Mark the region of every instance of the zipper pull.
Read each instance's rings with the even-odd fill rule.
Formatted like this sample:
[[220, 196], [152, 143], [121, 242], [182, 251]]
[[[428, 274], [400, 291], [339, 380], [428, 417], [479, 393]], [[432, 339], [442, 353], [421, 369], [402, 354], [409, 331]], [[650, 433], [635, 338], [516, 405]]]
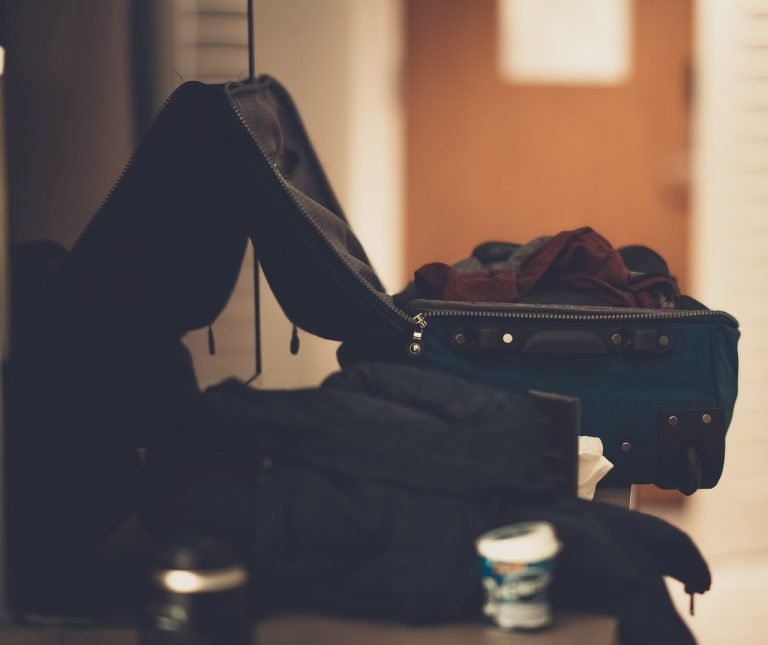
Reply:
[[426, 316], [422, 313], [418, 313], [413, 319], [416, 326], [412, 334], [412, 338], [409, 343], [407, 348], [407, 352], [411, 357], [416, 358], [422, 354], [423, 348], [423, 332], [427, 325]]
[[296, 355], [299, 353], [300, 345], [300, 340], [298, 334], [298, 330], [297, 325], [293, 324], [291, 337], [290, 344], [290, 352], [292, 355]]
[[215, 339], [213, 330], [212, 325], [208, 325], [208, 347], [209, 355], [213, 356], [216, 354], [216, 350]]

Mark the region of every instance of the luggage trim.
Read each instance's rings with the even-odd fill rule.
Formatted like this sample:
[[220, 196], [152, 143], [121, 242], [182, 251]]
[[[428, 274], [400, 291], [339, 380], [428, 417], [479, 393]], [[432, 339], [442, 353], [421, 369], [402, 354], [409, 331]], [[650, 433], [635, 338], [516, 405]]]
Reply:
[[423, 336], [430, 317], [475, 318], [489, 318], [546, 321], [606, 321], [639, 322], [657, 320], [678, 320], [682, 319], [714, 321], [718, 320], [738, 328], [738, 321], [727, 312], [708, 310], [635, 310], [616, 312], [616, 308], [582, 308], [570, 307], [565, 310], [550, 306], [548, 311], [530, 311], [530, 305], [524, 305], [527, 311], [469, 310], [453, 310], [421, 311], [413, 317], [414, 330], [407, 346], [407, 354], [415, 358], [423, 355]]

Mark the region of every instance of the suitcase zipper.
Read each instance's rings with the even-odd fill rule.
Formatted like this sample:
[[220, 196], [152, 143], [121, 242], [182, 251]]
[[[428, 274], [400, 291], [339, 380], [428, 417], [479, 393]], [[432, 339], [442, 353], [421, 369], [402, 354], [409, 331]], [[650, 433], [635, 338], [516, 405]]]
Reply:
[[[452, 310], [419, 312], [411, 316], [388, 301], [383, 293], [372, 288], [356, 271], [346, 258], [331, 242], [323, 230], [295, 198], [288, 189], [287, 183], [274, 162], [268, 164], [284, 192], [330, 250], [354, 277], [359, 286], [398, 317], [412, 325], [411, 337], [407, 346], [408, 353], [415, 358], [423, 353], [423, 334], [428, 324], [427, 317], [445, 316], [468, 317], [489, 317], [519, 319], [553, 320], [604, 321], [652, 320], [711, 317], [726, 317], [734, 326], [738, 326], [737, 320], [725, 312], [706, 310], [662, 311], [652, 311], [629, 313], [609, 313], [515, 312]], [[321, 177], [329, 194], [338, 203], [313, 145], [306, 133], [305, 125], [300, 115], [291, 101], [286, 101], [304, 136], [304, 141], [320, 172]], [[229, 91], [231, 84], [225, 87], [225, 96], [232, 110], [265, 160], [269, 159]]]
[[[402, 320], [410, 325], [417, 324], [417, 317], [412, 317], [387, 300], [388, 296], [374, 288], [364, 280], [342, 253], [333, 245], [327, 235], [306, 210], [290, 192], [286, 181], [280, 172], [276, 164], [269, 162], [269, 157], [257, 139], [246, 119], [239, 109], [229, 90], [231, 87], [244, 86], [230, 84], [225, 86], [225, 96], [232, 110], [268, 164], [273, 174], [278, 181], [284, 193], [312, 227], [328, 248], [347, 269], [364, 291], [375, 297], [377, 301]], [[338, 205], [338, 201], [335, 196], [312, 142], [306, 134], [306, 130], [303, 120], [291, 101], [286, 101], [300, 129], [310, 154], [319, 170], [322, 179], [328, 192]]]
[[[725, 312], [706, 310], [666, 311], [635, 313], [602, 313], [506, 312], [467, 310], [448, 310], [421, 312], [411, 316], [387, 300], [384, 294], [371, 287], [354, 269], [348, 260], [331, 242], [325, 233], [298, 201], [293, 196], [288, 189], [287, 183], [275, 164], [267, 163], [284, 192], [330, 250], [354, 278], [359, 286], [400, 319], [412, 325], [413, 329], [408, 347], [409, 354], [415, 357], [421, 355], [423, 348], [423, 333], [428, 324], [427, 317], [449, 316], [549, 320], [607, 321], [616, 320], [648, 320], [693, 318], [709, 316], [726, 317], [734, 326], [738, 326], [737, 320]], [[142, 145], [138, 145], [134, 150], [104, 199], [72, 245], [71, 252], [79, 247], [124, 179]], [[315, 149], [306, 132], [304, 122], [293, 104], [289, 102], [289, 106], [302, 132], [309, 151], [318, 168], [329, 194], [337, 201]], [[267, 155], [229, 92], [231, 84], [223, 86], [228, 104], [265, 160], [270, 159]], [[167, 97], [158, 111], [156, 119], [164, 112], [184, 85]]]
[[412, 333], [412, 337], [408, 347], [408, 351], [409, 355], [416, 357], [421, 355], [423, 348], [423, 333], [428, 324], [424, 313], [418, 313], [413, 319], [416, 326]]
[[593, 311], [589, 312], [537, 312], [527, 311], [523, 312], [468, 310], [441, 310], [437, 311], [423, 311], [416, 314], [413, 319], [414, 327], [408, 346], [408, 354], [415, 358], [424, 354], [423, 341], [424, 331], [428, 324], [428, 317], [483, 318], [498, 318], [524, 320], [549, 321], [625, 321], [641, 321], [683, 319], [724, 318], [734, 327], [738, 327], [738, 323], [735, 318], [726, 312], [715, 310], [686, 310], [664, 311], [651, 310], [615, 313]]

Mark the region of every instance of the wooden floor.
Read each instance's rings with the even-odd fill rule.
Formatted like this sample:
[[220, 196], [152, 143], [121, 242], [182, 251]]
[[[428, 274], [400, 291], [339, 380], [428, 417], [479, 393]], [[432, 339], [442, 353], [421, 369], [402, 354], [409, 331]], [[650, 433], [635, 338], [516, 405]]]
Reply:
[[[764, 510], [768, 501], [768, 470], [765, 465], [768, 454], [768, 438], [747, 436], [737, 427], [729, 431], [729, 444], [723, 477], [715, 489], [697, 492], [684, 507], [675, 508], [640, 505], [642, 510], [661, 516], [688, 533], [698, 545], [710, 565], [713, 580], [711, 591], [696, 599], [696, 616], [686, 618], [700, 645], [721, 645], [725, 643], [744, 645], [762, 645], [768, 642], [768, 613], [765, 608], [768, 597], [768, 516]], [[687, 615], [688, 599], [678, 582], [670, 581], [669, 586], [681, 614]]]
[[768, 640], [768, 613], [765, 608], [768, 597], [768, 551], [724, 557], [709, 558], [713, 576], [713, 586], [709, 593], [696, 598], [696, 616], [688, 616], [688, 597], [684, 592], [681, 585], [675, 581], [668, 584], [679, 611], [685, 618], [701, 645], [720, 645], [727, 643], [742, 645], [764, 645]]
[[[575, 644], [616, 645], [616, 622], [609, 618], [578, 615], [558, 616], [553, 629], [526, 635], [505, 633], [490, 627], [478, 625], [467, 625], [414, 628], [370, 622], [341, 620], [309, 616], [286, 617], [264, 621], [255, 630], [253, 642], [259, 645], [519, 645], [570, 645]], [[137, 645], [137, 637], [133, 632], [113, 630], [40, 629], [0, 629], [0, 644], [5, 645]]]

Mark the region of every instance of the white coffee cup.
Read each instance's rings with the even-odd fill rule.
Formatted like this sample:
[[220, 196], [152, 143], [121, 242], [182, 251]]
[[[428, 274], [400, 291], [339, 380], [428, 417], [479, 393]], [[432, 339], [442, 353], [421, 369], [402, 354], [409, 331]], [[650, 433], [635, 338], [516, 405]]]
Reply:
[[552, 614], [548, 598], [548, 588], [552, 577], [555, 559], [562, 547], [551, 524], [547, 522], [525, 522], [501, 527], [479, 537], [476, 542], [486, 594], [484, 611], [501, 629], [539, 629], [552, 623]]

